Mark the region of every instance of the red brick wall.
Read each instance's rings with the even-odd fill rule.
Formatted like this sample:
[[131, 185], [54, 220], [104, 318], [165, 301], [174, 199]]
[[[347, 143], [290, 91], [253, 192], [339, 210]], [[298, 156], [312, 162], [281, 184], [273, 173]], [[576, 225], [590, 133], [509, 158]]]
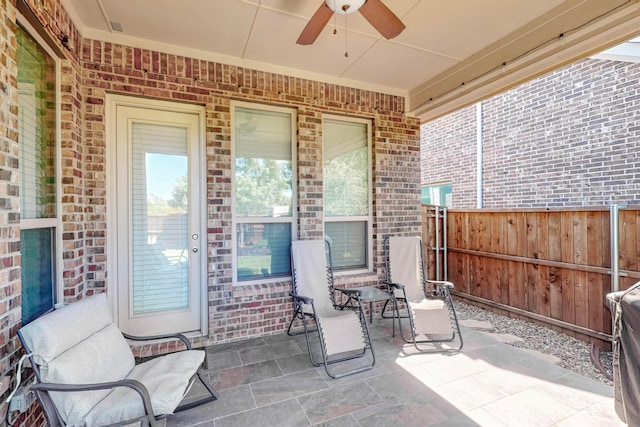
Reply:
[[19, 357], [16, 332], [19, 325], [21, 315], [20, 304], [20, 254], [18, 189], [19, 185], [18, 162], [17, 87], [15, 87], [17, 76], [16, 62], [17, 52], [17, 43], [15, 35], [15, 11], [12, 0], [0, 0], [0, 43], [3, 47], [0, 57], [0, 398], [0, 414], [5, 414], [7, 406], [4, 401], [12, 384], [9, 376]]
[[[74, 301], [84, 295], [109, 290], [106, 252], [109, 236], [106, 219], [105, 118], [104, 105], [106, 92], [198, 103], [206, 107], [208, 281], [210, 336], [199, 340], [195, 345], [232, 340], [284, 331], [291, 313], [290, 282], [243, 285], [232, 285], [231, 232], [231, 143], [230, 102], [232, 98], [298, 108], [298, 164], [299, 234], [301, 238], [322, 237], [322, 197], [313, 197], [322, 194], [321, 118], [323, 113], [342, 114], [372, 119], [373, 128], [373, 163], [374, 273], [337, 278], [339, 285], [375, 284], [382, 276], [382, 238], [389, 233], [419, 234], [421, 227], [419, 199], [420, 143], [419, 120], [404, 115], [404, 98], [158, 52], [82, 39], [58, 0], [27, 0], [65, 57], [61, 59], [61, 204], [64, 301]], [[20, 326], [20, 273], [16, 64], [15, 5], [14, 0], [0, 0], [0, 42], [4, 47], [0, 63], [0, 394], [6, 398], [17, 360], [17, 330]], [[40, 412], [31, 410], [27, 415], [29, 425], [42, 425]], [[69, 36], [69, 43], [63, 47], [58, 40], [59, 31]]]
[[[48, 30], [66, 57], [62, 59], [62, 128], [61, 149], [62, 173], [60, 179], [62, 186], [63, 275], [65, 300], [70, 301], [94, 292], [108, 290], [109, 283], [105, 250], [109, 237], [106, 219], [106, 191], [104, 105], [106, 92], [146, 96], [160, 99], [193, 102], [206, 106], [208, 273], [211, 335], [203, 342], [216, 342], [282, 331], [291, 310], [289, 282], [234, 286], [231, 282], [231, 189], [230, 102], [232, 98], [294, 107], [298, 109], [299, 140], [298, 144], [299, 234], [302, 239], [322, 236], [322, 205], [321, 120], [323, 113], [344, 114], [372, 119], [373, 126], [373, 199], [375, 270], [381, 266], [381, 242], [384, 235], [391, 232], [418, 234], [420, 230], [419, 189], [419, 120], [404, 115], [404, 98], [174, 55], [91, 40], [82, 40], [58, 0], [46, 0], [41, 7], [29, 0], [38, 18]], [[370, 275], [338, 278], [339, 283], [351, 286], [361, 281], [374, 284], [383, 273], [377, 271]], [[13, 225], [8, 238], [3, 235], [0, 244], [11, 246], [17, 264], [19, 259], [17, 225]], [[4, 265], [0, 274], [11, 274], [12, 280], [19, 286], [19, 267], [8, 268]], [[7, 15], [2, 24], [10, 36], [15, 17]], [[56, 40], [59, 31], [69, 35], [69, 43], [65, 48]], [[17, 224], [17, 199], [14, 195], [8, 206]], [[16, 136], [10, 145], [2, 146], [17, 158]], [[17, 175], [12, 173], [1, 177], [3, 184], [12, 180], [17, 184]], [[14, 69], [3, 70], [11, 83]], [[3, 125], [16, 119], [4, 114]], [[2, 8], [5, 15], [13, 12], [13, 6]], [[4, 335], [13, 338], [13, 332]]]
[[[505, 93], [483, 101], [483, 205], [488, 208], [517, 207], [555, 207], [606, 206], [612, 204], [637, 204], [640, 200], [640, 188], [637, 170], [640, 159], [640, 129], [638, 115], [640, 108], [640, 64], [593, 59], [586, 59], [558, 70]], [[422, 126], [423, 167], [421, 183], [426, 184], [449, 180], [453, 181], [454, 207], [465, 208], [475, 207], [475, 105]]]
[[421, 144], [422, 148], [421, 161], [421, 185], [429, 185], [447, 183], [452, 183], [453, 207], [475, 207], [476, 189], [476, 106], [471, 106], [458, 111], [423, 125], [421, 129]]
[[[373, 120], [374, 191], [374, 219], [376, 250], [380, 248], [381, 236], [387, 233], [415, 233], [420, 230], [419, 187], [419, 120], [403, 115], [403, 99], [393, 96], [221, 64], [96, 41], [87, 40], [83, 43], [82, 58], [84, 71], [85, 125], [88, 133], [83, 149], [95, 154], [87, 158], [86, 171], [104, 171], [104, 131], [104, 111], [105, 93], [110, 92], [141, 95], [162, 99], [194, 102], [206, 105], [208, 235], [210, 326], [210, 342], [217, 342], [282, 331], [287, 323], [292, 304], [288, 295], [291, 285], [289, 281], [254, 285], [232, 285], [231, 210], [231, 140], [230, 102], [232, 98], [298, 108], [298, 170], [299, 232], [300, 238], [322, 237], [322, 113], [329, 113], [365, 117]], [[106, 199], [95, 195], [104, 193], [105, 181], [96, 181], [91, 187], [94, 197], [86, 195], [93, 213], [88, 224], [103, 224]], [[87, 254], [104, 253], [104, 239], [86, 240]], [[109, 286], [106, 280], [94, 278], [86, 283], [88, 288]], [[94, 272], [103, 271], [104, 263], [88, 262], [86, 266]], [[365, 276], [364, 280], [375, 282], [376, 274]], [[350, 278], [341, 278], [345, 284]]]
[[[8, 389], [14, 386], [16, 364], [20, 355], [18, 338], [16, 333], [21, 324], [21, 292], [19, 212], [18, 190], [19, 186], [17, 102], [16, 27], [16, 5], [14, 0], [0, 0], [0, 43], [3, 47], [0, 57], [0, 377], [0, 414], [5, 414]], [[78, 34], [60, 3], [52, 0], [39, 1], [27, 0], [40, 21], [50, 28], [54, 28], [70, 35], [69, 50], [58, 45], [65, 54], [65, 58], [61, 60], [62, 75], [61, 100], [61, 153], [63, 169], [61, 179], [63, 199], [58, 215], [63, 218], [64, 246], [63, 251], [64, 299], [69, 302], [80, 296], [84, 285], [84, 221], [81, 195], [83, 190], [81, 156], [79, 152], [82, 132], [80, 87], [79, 74], [81, 70], [76, 54], [79, 44]], [[43, 415], [34, 404], [33, 409], [22, 415], [17, 423], [21, 425], [44, 425]], [[56, 33], [51, 38], [57, 41]]]

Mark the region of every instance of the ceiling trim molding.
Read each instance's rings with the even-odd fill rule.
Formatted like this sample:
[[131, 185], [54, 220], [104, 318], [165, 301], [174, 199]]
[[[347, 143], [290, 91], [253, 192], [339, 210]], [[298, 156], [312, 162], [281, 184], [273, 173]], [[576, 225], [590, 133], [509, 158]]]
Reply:
[[[640, 6], [637, 0], [629, 0], [625, 2], [616, 2], [612, 11], [605, 13], [589, 22], [588, 16], [580, 7], [592, 7], [595, 1], [582, 2], [569, 11], [574, 17], [579, 16], [588, 21], [581, 26], [573, 24], [574, 32], [567, 28], [565, 33], [560, 32], [561, 37], [530, 50], [511, 62], [501, 59], [502, 47], [506, 45], [508, 40], [513, 40], [519, 37], [541, 36], [533, 30], [530, 35], [512, 34], [472, 58], [473, 62], [477, 63], [487, 58], [494, 58], [493, 67], [488, 66], [488, 61], [483, 61], [484, 68], [476, 66], [469, 60], [465, 61], [452, 73], [438, 76], [415, 90], [410, 91], [410, 109], [412, 114], [420, 118], [422, 122], [431, 120], [501, 92], [565, 65], [594, 54], [602, 50], [630, 39], [640, 33]], [[599, 7], [611, 7], [613, 2], [597, 1]]]

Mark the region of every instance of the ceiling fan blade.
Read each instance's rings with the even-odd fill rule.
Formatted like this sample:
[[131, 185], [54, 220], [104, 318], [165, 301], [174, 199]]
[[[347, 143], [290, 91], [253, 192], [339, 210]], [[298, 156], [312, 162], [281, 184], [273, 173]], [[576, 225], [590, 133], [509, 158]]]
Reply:
[[304, 45], [312, 44], [320, 34], [333, 14], [333, 12], [327, 5], [324, 0], [321, 5], [311, 18], [303, 30], [296, 42], [297, 44]]
[[390, 39], [400, 34], [406, 27], [392, 11], [379, 0], [367, 0], [359, 10], [366, 20], [387, 39]]

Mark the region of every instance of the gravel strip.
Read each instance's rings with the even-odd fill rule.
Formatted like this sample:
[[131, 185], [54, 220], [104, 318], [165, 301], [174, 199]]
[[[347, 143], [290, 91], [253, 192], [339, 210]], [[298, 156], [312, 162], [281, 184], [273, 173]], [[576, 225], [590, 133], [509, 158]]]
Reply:
[[[576, 373], [601, 382], [608, 385], [613, 385], [590, 360], [590, 344], [543, 326], [497, 314], [481, 308], [457, 301], [455, 305], [459, 320], [474, 320], [488, 322], [494, 327], [490, 330], [482, 330], [485, 332], [514, 335], [522, 339], [522, 342], [508, 343], [515, 347], [535, 350], [559, 358], [561, 366]], [[612, 352], [600, 350], [600, 361], [604, 369], [610, 374], [612, 373]]]

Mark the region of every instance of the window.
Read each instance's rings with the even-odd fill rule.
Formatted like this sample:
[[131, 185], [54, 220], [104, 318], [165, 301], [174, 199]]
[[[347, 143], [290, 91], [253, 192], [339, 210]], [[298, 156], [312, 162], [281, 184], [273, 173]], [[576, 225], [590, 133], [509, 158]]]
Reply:
[[333, 267], [337, 270], [350, 270], [369, 269], [372, 263], [371, 218], [371, 162], [370, 145], [371, 123], [367, 120], [343, 118], [324, 117], [323, 124], [324, 197], [325, 237], [331, 244]]
[[57, 114], [56, 109], [57, 99], [56, 90], [57, 84], [56, 61], [23, 28], [17, 27], [18, 106], [20, 189], [22, 304], [22, 323], [26, 324], [52, 308], [56, 301], [56, 271], [57, 179], [56, 144]]
[[237, 102], [232, 107], [234, 172], [233, 188], [234, 196], [234, 272], [237, 282], [290, 276], [290, 243], [295, 234], [296, 191], [295, 186], [295, 159], [296, 111], [292, 109], [271, 107]]
[[421, 200], [422, 204], [427, 204], [441, 206], [452, 207], [452, 183], [445, 183], [443, 184], [424, 186], [421, 189]]

